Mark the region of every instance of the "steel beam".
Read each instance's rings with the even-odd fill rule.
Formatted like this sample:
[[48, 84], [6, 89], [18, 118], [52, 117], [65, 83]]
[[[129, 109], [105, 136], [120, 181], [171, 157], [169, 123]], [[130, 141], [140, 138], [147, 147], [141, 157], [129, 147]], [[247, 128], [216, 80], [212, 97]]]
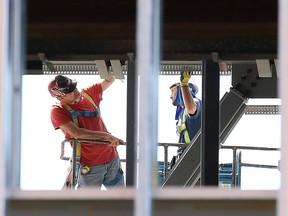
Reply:
[[[200, 169], [201, 164], [200, 161], [201, 139], [201, 131], [199, 131], [192, 140], [185, 150], [181, 156], [179, 160], [170, 171], [169, 175], [167, 177], [164, 181], [161, 187], [170, 186], [195, 186], [199, 180], [201, 176]], [[225, 139], [230, 133], [238, 121], [242, 116], [245, 111], [245, 103], [247, 99], [242, 95], [238, 92], [231, 88], [230, 92], [224, 95], [220, 102], [220, 141]]]
[[134, 186], [135, 182], [135, 177], [134, 173], [136, 161], [136, 157], [137, 129], [137, 97], [138, 87], [137, 83], [138, 76], [135, 70], [135, 63], [131, 61], [128, 62], [128, 67], [129, 73], [127, 76], [127, 118], [127, 122], [129, 122], [126, 127], [126, 162], [126, 185], [129, 186]]
[[[203, 61], [202, 89], [202, 128], [201, 132], [202, 134], [201, 157], [201, 186], [209, 185], [218, 186], [218, 176], [219, 146], [219, 110], [219, 72], [220, 70], [218, 62], [213, 62], [211, 59]], [[209, 158], [209, 160], [206, 159]]]

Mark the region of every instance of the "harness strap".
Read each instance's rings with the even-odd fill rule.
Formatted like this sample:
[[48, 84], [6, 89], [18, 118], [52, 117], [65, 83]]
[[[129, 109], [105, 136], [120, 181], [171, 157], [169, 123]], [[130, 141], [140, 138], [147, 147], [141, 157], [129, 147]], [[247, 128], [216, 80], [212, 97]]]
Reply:
[[[88, 99], [95, 108], [97, 110], [89, 111], [76, 111], [71, 108], [68, 104], [60, 104], [68, 110], [72, 118], [74, 124], [78, 126], [79, 126], [78, 118], [76, 117], [81, 116], [89, 117], [94, 116], [100, 116], [100, 110], [96, 105], [94, 101], [89, 94], [88, 94], [84, 91], [81, 92], [82, 96], [83, 96]], [[82, 142], [78, 141], [76, 143], [76, 160], [80, 160], [81, 154], [81, 143]]]
[[[81, 154], [81, 143], [78, 141], [76, 141], [76, 160], [80, 160]], [[71, 112], [73, 112], [73, 109], [67, 104], [60, 104], [68, 110], [71, 115]], [[79, 126], [79, 124], [77, 116], [73, 117], [72, 118], [72, 119], [75, 125]]]
[[100, 109], [98, 108], [97, 110], [91, 111], [86, 111], [88, 110], [84, 111], [81, 110], [77, 111], [70, 111], [71, 116], [73, 119], [78, 117], [79, 116], [89, 117], [94, 116], [100, 116]]
[[82, 91], [81, 94], [90, 101], [93, 106], [97, 109], [97, 107], [94, 101], [89, 94], [88, 94], [84, 91]]
[[191, 141], [190, 138], [188, 131], [186, 127], [186, 113], [183, 113], [186, 111], [183, 111], [181, 119], [181, 123], [180, 124], [176, 126], [177, 133], [181, 134], [182, 132], [183, 134], [185, 143], [188, 144], [190, 144]]

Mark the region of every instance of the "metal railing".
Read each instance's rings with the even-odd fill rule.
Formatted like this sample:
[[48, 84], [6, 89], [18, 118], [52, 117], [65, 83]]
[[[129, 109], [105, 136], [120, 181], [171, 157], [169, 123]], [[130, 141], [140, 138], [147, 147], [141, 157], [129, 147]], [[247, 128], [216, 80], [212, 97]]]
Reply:
[[239, 166], [239, 170], [241, 173], [241, 167], [248, 167], [267, 168], [278, 168], [278, 166], [272, 165], [256, 164], [242, 163], [241, 160], [241, 151], [237, 151], [240, 150], [252, 150], [271, 151], [280, 151], [280, 148], [275, 148], [261, 147], [243, 146], [227, 146], [223, 145], [219, 148], [222, 149], [231, 149], [232, 151], [232, 175], [231, 186], [235, 187], [236, 185], [237, 166]]
[[[76, 142], [85, 142], [101, 144], [109, 144], [109, 142], [108, 141], [94, 140], [80, 139], [66, 138], [68, 139], [64, 139], [61, 143], [61, 152], [60, 159], [63, 160], [72, 161], [72, 170], [73, 168], [72, 177], [72, 185], [75, 185], [75, 181], [76, 175], [75, 177], [76, 172], [75, 171], [76, 167], [76, 163], [77, 161], [72, 158], [76, 158]], [[183, 147], [187, 145], [188, 144], [182, 143], [158, 143], [158, 146], [162, 146], [164, 149], [164, 177], [165, 179], [168, 173], [168, 148], [171, 147]], [[73, 144], [73, 149], [72, 156], [70, 157], [65, 156], [65, 145], [66, 143]], [[126, 159], [121, 159], [121, 162], [126, 162]]]
[[[80, 166], [80, 161], [77, 161], [76, 155], [77, 143], [78, 142], [85, 142], [101, 144], [109, 144], [109, 142], [108, 141], [96, 140], [78, 139], [76, 139], [68, 138], [61, 142], [61, 152], [60, 159], [65, 160], [71, 161], [72, 163], [72, 168], [71, 173], [72, 171], [71, 178], [71, 189], [75, 188], [78, 178], [78, 169]], [[72, 153], [72, 157], [68, 157], [64, 156], [65, 154], [65, 143], [70, 143], [70, 145], [73, 144], [72, 146], [73, 150]], [[68, 175], [69, 177], [69, 174]], [[67, 178], [66, 179], [67, 181]]]
[[[280, 151], [280, 148], [257, 147], [247, 146], [231, 146], [221, 145], [219, 150], [224, 149], [228, 149], [232, 150], [232, 175], [231, 186], [236, 186], [237, 165], [241, 171], [241, 167], [245, 167], [268, 168], [277, 168], [279, 167], [274, 165], [256, 164], [242, 163], [241, 158], [241, 151], [238, 150], [250, 150], [273, 151]], [[70, 161], [68, 160], [72, 161], [73, 172], [72, 183], [75, 187], [75, 179], [76, 160], [73, 160], [73, 158], [76, 158], [76, 143], [77, 141], [81, 142], [85, 142], [101, 144], [109, 144], [109, 142], [108, 141], [96, 140], [78, 139], [74, 139], [70, 138], [71, 139], [66, 139], [61, 142], [61, 152], [60, 159]], [[168, 172], [168, 148], [171, 147], [183, 147], [187, 145], [188, 144], [182, 143], [158, 143], [158, 147], [163, 147], [164, 149], [164, 180], [167, 176]], [[72, 157], [69, 157], [65, 156], [65, 144], [67, 143], [72, 144], [73, 142], [73, 150]], [[121, 162], [126, 162], [126, 159], [121, 159]]]
[[164, 149], [164, 180], [167, 176], [168, 172], [168, 147], [183, 147], [188, 145], [184, 143], [158, 143], [158, 146], [162, 146]]

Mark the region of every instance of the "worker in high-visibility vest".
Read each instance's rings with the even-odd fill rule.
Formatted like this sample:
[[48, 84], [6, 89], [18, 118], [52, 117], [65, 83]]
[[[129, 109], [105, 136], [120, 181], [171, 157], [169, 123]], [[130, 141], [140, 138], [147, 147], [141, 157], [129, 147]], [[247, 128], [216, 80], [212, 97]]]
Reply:
[[95, 187], [101, 188], [102, 184], [108, 189], [109, 187], [116, 186], [125, 187], [123, 172], [121, 168], [120, 158], [116, 149], [118, 145], [125, 144], [124, 141], [116, 137], [109, 133], [101, 117], [99, 105], [102, 99], [102, 94], [115, 80], [115, 76], [111, 75], [101, 82], [91, 85], [80, 92], [77, 88], [77, 81], [66, 76], [58, 75], [49, 83], [48, 88], [50, 94], [58, 100], [57, 104], [52, 106], [50, 115], [53, 127], [62, 130], [66, 138], [108, 141], [109, 143], [107, 144], [91, 142], [83, 142], [78, 146], [77, 144], [77, 155], [80, 161], [80, 164], [78, 188]]
[[[172, 104], [177, 107], [175, 116], [176, 124], [176, 130], [179, 137], [179, 143], [185, 143], [188, 145], [199, 130], [201, 126], [201, 109], [202, 101], [196, 97], [199, 89], [196, 84], [189, 83], [192, 73], [192, 71], [186, 70], [181, 71], [180, 83], [176, 83], [170, 86]], [[181, 155], [185, 148], [178, 148], [178, 157]], [[171, 166], [173, 166], [177, 157], [173, 157], [171, 162]]]

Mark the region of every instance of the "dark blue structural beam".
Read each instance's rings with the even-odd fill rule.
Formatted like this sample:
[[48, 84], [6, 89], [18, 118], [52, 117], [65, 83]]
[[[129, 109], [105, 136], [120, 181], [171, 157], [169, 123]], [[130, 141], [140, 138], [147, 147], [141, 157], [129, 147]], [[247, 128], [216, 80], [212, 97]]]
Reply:
[[202, 106], [202, 134], [201, 157], [201, 185], [209, 185], [218, 186], [218, 178], [219, 144], [219, 85], [219, 77], [220, 71], [218, 62], [214, 62], [208, 58], [207, 60], [203, 60], [202, 67]]

